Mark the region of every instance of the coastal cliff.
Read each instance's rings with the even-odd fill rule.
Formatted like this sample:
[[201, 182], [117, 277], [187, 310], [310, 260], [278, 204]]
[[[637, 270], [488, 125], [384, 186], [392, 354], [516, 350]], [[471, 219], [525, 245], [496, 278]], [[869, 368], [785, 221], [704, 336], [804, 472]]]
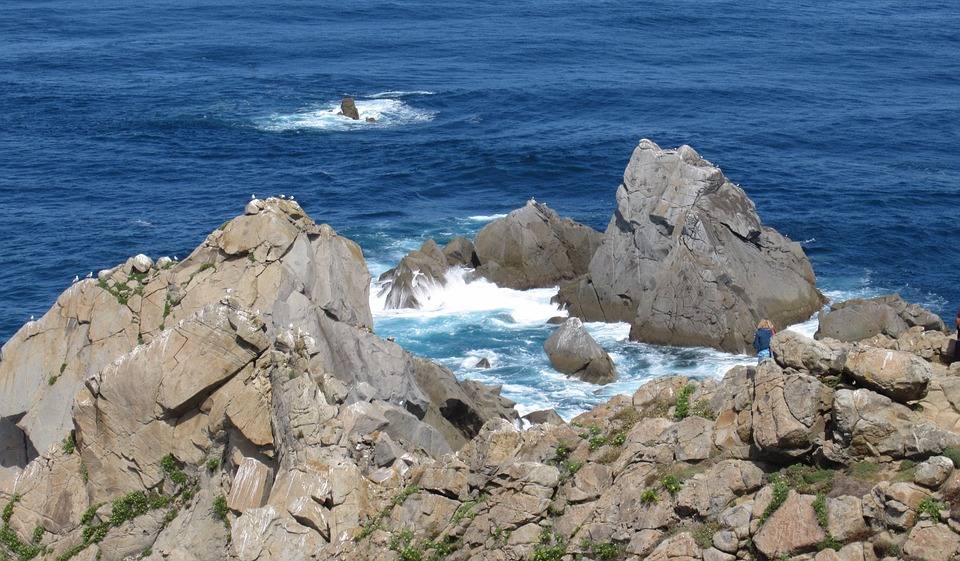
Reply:
[[[951, 364], [952, 337], [929, 311], [892, 297], [838, 304], [823, 312], [816, 340], [785, 329], [772, 338], [773, 359], [729, 370], [720, 380], [661, 377], [565, 422], [552, 412], [529, 415], [524, 423], [498, 389], [458, 379], [448, 370], [375, 335], [369, 301], [370, 277], [359, 246], [312, 219], [293, 200], [251, 200], [243, 213], [215, 230], [183, 261], [138, 256], [68, 288], [43, 318], [27, 324], [4, 346], [0, 360], [0, 499], [5, 504], [0, 532], [0, 559], [200, 561], [222, 559], [253, 561], [312, 559], [431, 561], [622, 559], [729, 561], [740, 559], [814, 561], [949, 560], [960, 553], [960, 391], [960, 364]], [[592, 276], [600, 252], [623, 232], [592, 233], [533, 203], [512, 218], [534, 224], [558, 244], [545, 265], [562, 264], [544, 278], [513, 272], [526, 283], [571, 280], [570, 266]], [[750, 218], [753, 204], [743, 203], [744, 224], [722, 224], [760, 260], [774, 241], [791, 266], [767, 265], [800, 283], [803, 307], [821, 302], [800, 252]], [[428, 243], [390, 279], [415, 278], [418, 260], [481, 268], [489, 250], [461, 239], [443, 249]], [[711, 192], [742, 193], [684, 148], [669, 156], [641, 143], [639, 150], [708, 172]], [[724, 205], [683, 207], [687, 223], [702, 212], [702, 224]], [[594, 248], [592, 260], [566, 246]]]

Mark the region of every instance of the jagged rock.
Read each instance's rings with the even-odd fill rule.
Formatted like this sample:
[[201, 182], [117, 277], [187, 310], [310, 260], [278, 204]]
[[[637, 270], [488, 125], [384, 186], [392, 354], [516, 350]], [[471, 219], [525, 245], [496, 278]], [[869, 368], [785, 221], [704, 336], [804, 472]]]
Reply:
[[925, 487], [932, 488], [936, 488], [944, 483], [952, 472], [954, 468], [952, 460], [944, 456], [934, 456], [917, 465], [914, 474], [914, 482]]
[[591, 383], [604, 384], [614, 381], [616, 377], [616, 371], [612, 361], [609, 356], [598, 343], [592, 338], [578, 318], [570, 318], [554, 331], [544, 344], [544, 349], [551, 363], [558, 371], [574, 376]]
[[323, 543], [320, 535], [309, 528], [301, 525], [288, 515], [284, 515], [271, 506], [248, 510], [231, 525], [231, 549], [240, 561], [294, 561], [310, 559], [318, 552]]
[[819, 526], [813, 504], [815, 497], [811, 495], [801, 495], [791, 490], [785, 502], [771, 514], [754, 537], [753, 543], [767, 558], [774, 559], [784, 554], [791, 555], [812, 548], [827, 537], [824, 530]]
[[903, 553], [910, 559], [923, 559], [927, 561], [952, 561], [960, 551], [960, 537], [946, 525], [924, 521], [919, 523], [911, 530], [903, 548]]
[[534, 411], [523, 416], [522, 418], [528, 421], [532, 424], [543, 424], [550, 423], [559, 425], [564, 423], [563, 418], [552, 409], [544, 410]]
[[932, 423], [921, 419], [919, 415], [905, 406], [894, 402], [889, 398], [866, 389], [850, 390], [842, 389], [835, 392], [833, 404], [834, 438], [848, 448], [849, 453], [859, 456], [886, 454], [896, 458], [903, 458], [941, 454], [947, 447], [960, 445], [960, 435], [944, 430]]
[[272, 482], [271, 468], [254, 458], [244, 458], [234, 478], [227, 501], [229, 508], [241, 514], [250, 509], [258, 508], [264, 505], [269, 495], [269, 489]]
[[473, 367], [479, 369], [487, 369], [491, 368], [491, 364], [488, 358], [483, 357], [476, 362]]
[[842, 365], [843, 349], [838, 346], [830, 346], [823, 342], [812, 339], [790, 330], [784, 330], [775, 334], [771, 341], [770, 347], [774, 358], [779, 365], [785, 368], [792, 368], [798, 370], [804, 370], [816, 376], [822, 376], [841, 371]]
[[518, 289], [555, 287], [559, 282], [572, 279], [586, 272], [590, 259], [600, 243], [600, 233], [588, 227], [565, 218], [560, 217], [546, 205], [531, 200], [523, 207], [487, 224], [476, 236], [474, 242], [480, 265], [477, 269], [478, 274], [500, 286]]
[[856, 347], [847, 353], [843, 367], [844, 373], [865, 386], [902, 403], [922, 399], [926, 394], [932, 371], [928, 362], [907, 352], [880, 349], [869, 347]]
[[811, 375], [785, 373], [774, 361], [764, 361], [757, 367], [752, 422], [754, 444], [762, 454], [791, 458], [806, 456], [821, 440], [826, 424], [826, 413], [830, 411], [831, 397], [829, 389]]
[[738, 460], [724, 460], [686, 481], [677, 496], [677, 508], [680, 513], [695, 513], [702, 517], [715, 517], [739, 496], [756, 490], [761, 486], [763, 479], [763, 471], [751, 463]]
[[345, 96], [342, 100], [340, 106], [340, 114], [354, 120], [359, 120], [360, 117], [359, 112], [354, 99], [349, 96]]
[[479, 257], [477, 256], [473, 242], [468, 239], [458, 235], [445, 245], [443, 249], [443, 253], [449, 266], [459, 266], [471, 268], [477, 268], [480, 264]]
[[896, 294], [869, 299], [853, 299], [832, 305], [829, 312], [821, 311], [819, 315], [819, 327], [815, 337], [819, 339], [825, 337], [852, 342], [861, 341], [881, 334], [896, 338], [910, 327], [918, 326], [926, 330], [945, 331], [944, 322], [935, 314], [915, 304], [909, 304]]
[[407, 254], [396, 267], [385, 272], [378, 279], [380, 296], [386, 295], [385, 309], [411, 308], [416, 309], [421, 307], [425, 301], [430, 290], [445, 284], [444, 274], [448, 266], [445, 254], [433, 240], [429, 239], [420, 248]]
[[780, 327], [808, 319], [825, 301], [815, 287], [814, 273], [800, 246], [762, 224], [749, 197], [688, 145], [668, 151], [645, 139], [635, 149], [617, 193], [617, 209], [590, 264], [587, 276], [562, 286], [558, 299], [575, 315], [590, 321], [630, 321], [631, 339], [660, 344], [713, 347], [735, 352], [750, 351], [757, 320], [767, 317]]
[[866, 519], [873, 521], [871, 525], [880, 526], [900, 531], [908, 529], [914, 525], [917, 519], [917, 509], [921, 502], [928, 497], [928, 492], [912, 483], [904, 482], [882, 482], [877, 484], [863, 500], [863, 512]]

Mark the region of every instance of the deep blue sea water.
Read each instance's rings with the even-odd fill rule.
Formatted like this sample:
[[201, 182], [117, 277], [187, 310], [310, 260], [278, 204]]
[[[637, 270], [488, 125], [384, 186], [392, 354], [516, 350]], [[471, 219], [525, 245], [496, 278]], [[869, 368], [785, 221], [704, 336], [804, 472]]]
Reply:
[[[76, 274], [111, 266], [136, 253], [183, 256], [224, 220], [239, 213], [250, 195], [293, 194], [312, 216], [360, 242], [375, 274], [426, 238], [474, 233], [490, 216], [510, 211], [531, 196], [601, 230], [614, 208], [614, 193], [632, 148], [642, 136], [668, 147], [688, 142], [747, 190], [766, 222], [805, 245], [823, 289], [835, 297], [896, 291], [949, 317], [960, 304], [960, 4], [944, 0], [910, 4], [881, 0], [834, 2], [737, 1], [655, 2], [484, 1], [460, 5], [436, 2], [156, 2], [4, 0], [0, 13], [0, 341], [9, 337], [32, 315], [41, 315]], [[506, 384], [505, 391], [530, 407], [552, 403], [569, 415], [612, 391], [627, 391], [652, 374], [720, 368], [736, 357], [628, 344], [617, 326], [591, 326], [619, 361], [622, 383], [601, 391], [569, 384], [547, 368], [538, 347], [548, 332], [540, 324], [546, 294], [513, 295], [492, 290], [481, 308], [454, 304], [452, 291], [446, 311], [413, 315], [378, 314], [377, 331], [466, 375]], [[351, 126], [329, 113], [344, 93], [357, 96], [362, 113], [380, 116], [378, 123]], [[481, 374], [468, 368], [470, 356], [493, 356], [496, 368]]]

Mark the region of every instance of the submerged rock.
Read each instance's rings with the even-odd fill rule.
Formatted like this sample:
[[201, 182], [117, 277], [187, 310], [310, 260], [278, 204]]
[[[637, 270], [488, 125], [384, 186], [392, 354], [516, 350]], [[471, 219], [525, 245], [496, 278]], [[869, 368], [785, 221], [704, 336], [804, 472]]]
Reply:
[[476, 253], [480, 263], [477, 273], [502, 287], [521, 289], [552, 287], [565, 280], [569, 280], [586, 272], [589, 262], [600, 242], [600, 232], [566, 218], [562, 218], [546, 205], [531, 200], [523, 207], [486, 225], [477, 235], [474, 242]]
[[340, 114], [354, 120], [359, 120], [360, 116], [354, 100], [352, 97], [347, 96], [342, 99], [340, 106]]
[[616, 370], [610, 357], [586, 330], [578, 318], [570, 318], [554, 331], [544, 344], [544, 349], [552, 365], [559, 371], [579, 378], [587, 382], [599, 384], [605, 384], [616, 380]]
[[617, 207], [585, 276], [562, 286], [558, 299], [573, 314], [588, 321], [631, 322], [631, 339], [660, 344], [713, 347], [734, 352], [750, 351], [755, 328], [759, 318], [768, 318], [780, 327], [808, 319], [823, 303], [809, 262], [800, 246], [762, 224], [752, 201], [716, 167], [688, 146], [666, 151], [645, 138], [634, 151], [617, 192]]

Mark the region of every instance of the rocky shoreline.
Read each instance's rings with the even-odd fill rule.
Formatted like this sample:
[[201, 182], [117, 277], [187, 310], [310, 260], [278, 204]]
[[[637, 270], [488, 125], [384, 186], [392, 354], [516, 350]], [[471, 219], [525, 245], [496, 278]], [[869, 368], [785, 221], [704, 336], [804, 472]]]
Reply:
[[[292, 200], [273, 198], [248, 202], [244, 213], [216, 229], [183, 261], [138, 256], [68, 288], [46, 315], [20, 329], [0, 353], [0, 559], [201, 561], [326, 559], [419, 561], [623, 559], [729, 561], [740, 559], [814, 561], [951, 560], [960, 554], [960, 376], [960, 363], [951, 364], [953, 337], [937, 315], [893, 296], [835, 304], [821, 312], [815, 339], [784, 329], [772, 339], [773, 359], [731, 369], [719, 380], [660, 378], [566, 422], [550, 410], [519, 418], [512, 404], [495, 389], [467, 380], [374, 334], [369, 301], [370, 279], [360, 246], [313, 220]], [[535, 201], [482, 229], [474, 241], [458, 238], [442, 248], [431, 240], [381, 277], [379, 287], [395, 307], [413, 307], [450, 266], [470, 268], [479, 276], [516, 288], [559, 286], [558, 300], [574, 315], [560, 326], [544, 347], [556, 369], [597, 382], [610, 381], [616, 366], [582, 328], [581, 319], [627, 319], [633, 339], [743, 350], [758, 317], [772, 317], [781, 325], [808, 318], [825, 303], [801, 248], [762, 224], [746, 194], [688, 147], [665, 151], [644, 139], [634, 153], [617, 196], [618, 209], [604, 234], [579, 225]]]

